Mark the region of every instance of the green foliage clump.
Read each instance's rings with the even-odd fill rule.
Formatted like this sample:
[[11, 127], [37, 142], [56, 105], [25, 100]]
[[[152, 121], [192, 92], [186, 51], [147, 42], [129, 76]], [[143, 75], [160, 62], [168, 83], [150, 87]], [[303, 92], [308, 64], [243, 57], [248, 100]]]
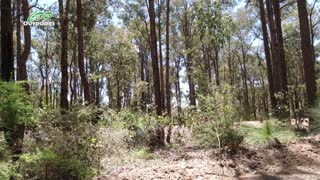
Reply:
[[17, 167], [12, 161], [11, 157], [11, 153], [6, 145], [4, 140], [0, 137], [0, 179], [3, 180], [9, 180], [11, 176], [12, 177], [20, 177], [18, 173], [17, 172]]
[[150, 149], [151, 148], [144, 146], [140, 148], [138, 148], [138, 149], [134, 151], [135, 156], [141, 159], [151, 159], [152, 157], [151, 152], [150, 154]]
[[31, 120], [33, 110], [32, 103], [32, 102], [29, 95], [27, 94], [25, 89], [23, 88], [23, 84], [19, 83], [9, 82], [4, 82], [0, 81], [0, 120], [2, 120], [5, 122], [1, 122], [8, 126], [13, 125], [17, 123], [29, 123], [32, 119]]
[[14, 165], [13, 162], [9, 161], [0, 161], [0, 179], [5, 180], [9, 180], [11, 176], [12, 177], [20, 177], [18, 173], [16, 173], [17, 168], [18, 167]]
[[[5, 82], [0, 81], [0, 127], [6, 127], [4, 128], [11, 130], [9, 131], [14, 131], [15, 130], [17, 125], [22, 124], [31, 124], [32, 120], [32, 116], [33, 110], [32, 102], [29, 95], [26, 92], [26, 91], [23, 86], [23, 83]], [[5, 135], [7, 140], [11, 140], [11, 135], [8, 131]]]
[[46, 178], [55, 179], [69, 179], [73, 178], [80, 179], [86, 179], [89, 177], [93, 177], [95, 172], [93, 169], [86, 167], [82, 160], [79, 157], [60, 154], [55, 152], [50, 148], [45, 147], [41, 150], [38, 148], [33, 152], [23, 154], [20, 158], [19, 161], [21, 172], [24, 178], [31, 179], [36, 177], [42, 179]]
[[226, 85], [222, 87], [215, 90], [211, 96], [204, 96], [200, 97], [201, 106], [201, 111], [196, 114], [198, 121], [199, 125], [196, 126], [194, 132], [195, 137], [202, 147], [210, 147], [215, 146], [221, 148], [226, 148], [233, 151], [239, 146], [242, 141], [242, 137], [233, 127], [235, 122], [240, 121], [239, 110], [231, 87]]
[[21, 170], [23, 177], [29, 179], [35, 178], [64, 179], [90, 179], [96, 174], [96, 170], [99, 166], [99, 149], [97, 139], [98, 126], [93, 123], [96, 119], [96, 109], [89, 106], [90, 107], [75, 107], [74, 109], [63, 114], [54, 110], [48, 110], [44, 112], [40, 112], [36, 118], [38, 119], [37, 126], [31, 133], [31, 140], [29, 143], [29, 151], [21, 157]]
[[109, 112], [105, 117], [104, 121], [108, 121], [107, 126], [123, 131], [125, 134], [125, 131], [129, 130], [130, 138], [127, 139], [127, 143], [128, 142], [134, 145], [140, 145], [144, 143], [145, 138], [146, 134], [146, 130], [149, 125], [150, 121], [148, 116], [145, 114], [138, 112], [134, 112], [128, 109], [122, 109], [121, 111], [117, 112], [113, 111], [109, 111]]
[[270, 143], [271, 142], [275, 141], [275, 139], [279, 140], [282, 143], [286, 143], [291, 140], [295, 138], [295, 135], [293, 131], [283, 123], [278, 120], [274, 119], [270, 119], [270, 120], [265, 121], [262, 127], [256, 127], [248, 125], [243, 125], [240, 130], [244, 133], [245, 139], [244, 137], [244, 142], [250, 145], [266, 145]]

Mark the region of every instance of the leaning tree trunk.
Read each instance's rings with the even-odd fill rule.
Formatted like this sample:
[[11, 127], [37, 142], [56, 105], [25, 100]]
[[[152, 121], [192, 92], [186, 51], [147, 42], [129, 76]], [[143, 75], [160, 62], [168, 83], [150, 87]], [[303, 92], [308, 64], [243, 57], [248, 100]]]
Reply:
[[298, 6], [298, 10], [300, 26], [301, 47], [303, 59], [304, 67], [305, 82], [306, 86], [308, 105], [310, 106], [314, 105], [316, 97], [316, 90], [315, 69], [315, 64], [313, 59], [313, 55], [311, 41], [310, 36], [311, 38], [308, 19], [308, 15], [306, 3], [306, 0], [298, 0], [297, 2]]

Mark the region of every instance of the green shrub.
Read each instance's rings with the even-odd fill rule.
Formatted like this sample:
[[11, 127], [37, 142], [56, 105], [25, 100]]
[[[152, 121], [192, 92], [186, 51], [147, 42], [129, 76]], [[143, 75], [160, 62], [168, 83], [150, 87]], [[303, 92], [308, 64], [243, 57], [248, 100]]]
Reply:
[[195, 114], [196, 118], [200, 125], [196, 125], [194, 132], [194, 136], [202, 147], [210, 147], [215, 146], [221, 148], [227, 148], [231, 150], [231, 151], [235, 151], [242, 141], [241, 135], [236, 131], [233, 128], [235, 122], [240, 121], [239, 110], [239, 106], [237, 106], [237, 102], [231, 87], [226, 85], [222, 87], [215, 90], [211, 96], [200, 96], [199, 104], [201, 101], [201, 110]]
[[6, 143], [0, 135], [0, 179], [3, 180], [9, 180], [11, 176], [12, 177], [20, 178], [20, 176], [18, 173], [17, 169], [18, 169], [16, 164], [14, 164], [11, 158], [11, 152], [7, 146]]
[[12, 161], [0, 161], [0, 179], [3, 180], [9, 180], [11, 176], [12, 177], [20, 178], [20, 176], [17, 172], [17, 165], [16, 167]]
[[26, 92], [26, 91], [21, 83], [8, 82], [4, 82], [0, 81], [0, 120], [4, 121], [0, 123], [0, 125], [3, 124], [7, 126], [13, 126], [18, 123], [30, 123], [32, 119], [33, 110], [32, 103], [30, 97]]
[[0, 81], [0, 127], [4, 127], [9, 131], [6, 131], [5, 136], [7, 142], [11, 145], [15, 144], [16, 139], [13, 139], [13, 133], [17, 130], [18, 125], [25, 124], [30, 124], [32, 121], [33, 108], [31, 99], [24, 88], [22, 83], [8, 82], [4, 82]]
[[30, 179], [34, 178], [63, 179], [89, 179], [94, 176], [99, 165], [98, 150], [98, 137], [99, 127], [92, 122], [96, 119], [96, 109], [92, 107], [75, 107], [72, 111], [62, 114], [55, 110], [40, 111], [37, 117], [38, 121], [37, 126], [31, 134], [31, 139], [29, 139], [28, 152], [21, 157], [21, 170], [23, 177]]
[[318, 105], [314, 107], [309, 109], [308, 112], [308, 114], [312, 117], [312, 121], [311, 119], [309, 127], [310, 128], [310, 132], [313, 134], [320, 134], [320, 103], [318, 103]]
[[264, 122], [263, 126], [261, 128], [248, 125], [243, 125], [240, 130], [244, 133], [245, 139], [244, 137], [244, 142], [250, 145], [264, 145], [268, 144], [273, 141], [275, 141], [275, 138], [279, 140], [282, 143], [286, 143], [291, 140], [295, 138], [295, 135], [293, 131], [286, 125], [278, 120], [274, 119], [272, 119]]
[[150, 148], [148, 147], [142, 146], [144, 147], [139, 148], [134, 151], [134, 155], [140, 159], [151, 159], [152, 157], [152, 156], [150, 152]]
[[80, 179], [86, 179], [95, 175], [95, 170], [85, 167], [85, 165], [79, 157], [75, 156], [70, 156], [67, 154], [58, 154], [54, 152], [51, 148], [44, 148], [41, 150], [37, 148], [35, 152], [23, 154], [19, 160], [21, 174], [22, 174], [24, 178], [29, 179], [37, 178], [40, 179], [44, 179], [48, 178], [53, 179], [62, 179], [60, 178], [69, 179], [73, 178]]

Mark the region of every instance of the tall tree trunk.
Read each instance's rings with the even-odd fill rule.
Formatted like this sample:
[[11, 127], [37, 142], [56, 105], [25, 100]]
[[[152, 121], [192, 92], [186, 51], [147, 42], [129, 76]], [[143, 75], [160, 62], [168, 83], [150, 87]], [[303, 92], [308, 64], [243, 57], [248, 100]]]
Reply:
[[231, 43], [229, 38], [228, 40], [228, 63], [229, 77], [230, 85], [232, 86], [234, 84], [233, 69], [231, 55]]
[[277, 115], [280, 119], [289, 117], [290, 113], [288, 109], [289, 108], [288, 89], [287, 71], [286, 64], [284, 47], [281, 23], [281, 19], [280, 2], [277, 0], [273, 0], [274, 13], [275, 19], [275, 27], [277, 35], [277, 53], [279, 54], [280, 74], [280, 88], [281, 86], [280, 92], [281, 92], [283, 96], [282, 97], [279, 101], [280, 108], [278, 113], [277, 114]]
[[306, 88], [307, 93], [308, 105], [310, 106], [314, 105], [316, 97], [316, 90], [315, 69], [315, 64], [313, 58], [312, 46], [311, 41], [311, 36], [309, 27], [307, 7], [306, 0], [299, 0], [297, 1], [298, 7], [299, 20], [300, 28], [301, 46], [302, 54], [304, 65], [304, 72]]
[[164, 111], [165, 107], [165, 99], [164, 82], [164, 78], [163, 61], [162, 46], [161, 29], [161, 15], [162, 7], [161, 0], [158, 0], [158, 32], [159, 48], [159, 52], [160, 70], [160, 83], [161, 99], [161, 103]]
[[14, 80], [14, 66], [13, 47], [13, 27], [12, 23], [11, 6], [11, 0], [1, 0], [1, 79], [4, 81], [9, 81]]
[[[91, 79], [89, 83], [90, 85], [90, 96], [92, 100], [93, 103], [95, 99], [95, 97], [96, 93], [95, 95], [96, 88], [95, 87], [96, 82], [95, 79]], [[96, 71], [96, 64], [95, 64], [93, 59], [91, 58], [90, 57], [89, 64], [89, 71], [92, 77], [92, 74], [93, 76]]]
[[69, 30], [68, 23], [68, 16], [70, 5], [70, 0], [66, 0], [66, 6], [64, 10], [64, 7], [63, 0], [59, 0], [59, 12], [61, 28], [61, 88], [60, 101], [60, 105], [61, 109], [67, 110], [69, 108], [68, 99], [68, 28]]
[[167, 2], [166, 7], [167, 5], [166, 14], [166, 105], [167, 113], [170, 117], [171, 113], [171, 92], [170, 75], [170, 39], [170, 34], [169, 36], [170, 30], [170, 0], [167, 0]]
[[244, 104], [245, 110], [249, 113], [250, 111], [249, 96], [248, 84], [247, 80], [248, 82], [247, 67], [247, 55], [244, 49], [244, 45], [242, 43], [241, 47], [242, 55], [242, 59], [243, 61], [241, 66], [242, 68], [241, 67], [243, 74], [243, 78], [244, 94]]
[[274, 95], [273, 79], [272, 72], [272, 62], [270, 53], [269, 40], [267, 26], [265, 11], [263, 0], [259, 0], [260, 18], [262, 29], [263, 37], [264, 49], [267, 67], [267, 73], [268, 77], [269, 87], [270, 100], [272, 109], [275, 109], [276, 107], [276, 103]]
[[[73, 90], [72, 88], [73, 99], [74, 103], [79, 103], [77, 102], [78, 100], [78, 84], [79, 86], [78, 81], [78, 76], [77, 69], [78, 71], [77, 58], [77, 43], [75, 43], [74, 42], [72, 59], [73, 63], [73, 73], [72, 71], [73, 77]], [[76, 28], [74, 26], [74, 32]]]
[[160, 86], [159, 69], [158, 61], [157, 48], [157, 43], [155, 19], [154, 0], [149, 0], [149, 6], [148, 10], [150, 19], [150, 46], [151, 50], [152, 66], [153, 70], [154, 88], [155, 100], [156, 110], [156, 114], [158, 115], [162, 115], [162, 111], [161, 94]]
[[121, 109], [121, 98], [122, 100], [120, 93], [121, 93], [120, 90], [120, 81], [118, 77], [118, 75], [115, 76], [116, 81], [116, 85], [117, 93], [116, 97], [117, 109], [119, 112]]
[[17, 0], [16, 21], [16, 30], [17, 46], [17, 57], [16, 55], [17, 62], [20, 62], [20, 58], [22, 49], [21, 44], [21, 0]]
[[288, 92], [287, 73], [286, 66], [284, 49], [283, 44], [283, 38], [282, 34], [281, 21], [280, 2], [275, 0], [267, 1], [267, 10], [271, 39], [272, 59], [273, 75], [274, 89], [274, 93], [281, 93], [282, 97], [280, 99], [276, 99], [278, 107], [274, 109], [275, 115], [279, 118], [285, 118], [289, 115], [288, 106]]
[[90, 90], [88, 80], [86, 74], [84, 60], [84, 48], [83, 25], [84, 27], [83, 20], [83, 13], [82, 0], [78, 0], [76, 1], [77, 5], [77, 11], [76, 9], [77, 15], [77, 20], [78, 38], [78, 64], [80, 73], [81, 81], [84, 91], [84, 100], [88, 103], [90, 104], [92, 101], [91, 102]]
[[189, 52], [191, 49], [191, 42], [189, 28], [189, 20], [187, 14], [187, 7], [185, 7], [184, 18], [183, 28], [183, 32], [185, 39], [185, 46], [188, 51], [186, 61], [187, 76], [189, 88], [189, 102], [190, 106], [196, 106], [196, 101], [195, 84], [192, 76], [193, 72], [193, 58], [191, 52]]
[[114, 103], [113, 96], [112, 85], [110, 79], [112, 79], [108, 77], [107, 80], [107, 89], [108, 99], [109, 103], [108, 101], [109, 107], [110, 108], [114, 108]]
[[[28, 58], [30, 54], [31, 44], [31, 31], [30, 26], [24, 26], [24, 39], [25, 43], [24, 44], [24, 48], [22, 53], [19, 59], [18, 63], [17, 80], [27, 81], [27, 74], [26, 63]], [[24, 21], [27, 21], [27, 19], [29, 16], [29, 7], [28, 0], [22, 0], [22, 13]], [[28, 88], [27, 89], [28, 91]]]
[[[144, 74], [145, 66], [145, 54], [144, 50], [145, 51], [141, 44], [139, 46], [139, 51], [140, 67], [140, 79], [143, 83], [145, 80], [145, 72]], [[140, 108], [144, 113], [146, 109], [146, 93], [144, 90], [142, 93], [141, 91], [140, 107]], [[140, 38], [140, 44], [142, 40]]]
[[175, 92], [177, 104], [178, 117], [179, 125], [183, 124], [182, 123], [181, 118], [180, 116], [182, 111], [181, 104], [181, 98], [180, 81], [180, 74], [179, 76], [180, 68], [180, 59], [176, 59], [178, 60], [175, 60], [175, 70], [176, 68], [175, 74], [176, 72], [175, 77]]
[[214, 53], [215, 57], [213, 61], [213, 63], [215, 71], [214, 74], [215, 72], [215, 78], [217, 87], [218, 86], [220, 86], [220, 81], [219, 66], [219, 48], [217, 44], [215, 44], [214, 47]]
[[280, 83], [280, 70], [279, 57], [277, 51], [277, 42], [275, 26], [274, 20], [273, 5], [271, 1], [266, 1], [267, 10], [268, 18], [267, 17], [270, 31], [271, 43], [272, 61], [272, 68], [273, 75], [272, 73], [273, 79], [273, 88], [276, 94], [277, 93], [281, 90]]
[[48, 59], [48, 27], [46, 33], [46, 38], [45, 53], [45, 77], [46, 75], [45, 80], [45, 91], [46, 105], [50, 104], [49, 103], [49, 96], [48, 94], [49, 92], [48, 87], [49, 89], [48, 82], [48, 77], [49, 73], [48, 72], [49, 68]]
[[73, 75], [72, 70], [73, 62], [71, 61], [69, 65], [69, 85], [71, 93], [70, 98], [70, 104], [71, 108], [74, 103], [73, 98], [74, 95], [73, 92], [73, 85], [72, 81], [73, 79]]
[[[283, 37], [282, 32], [281, 21], [280, 2], [277, 0], [273, 0], [274, 9], [275, 21], [275, 25], [277, 36], [278, 47], [278, 51], [280, 58], [280, 67], [281, 87], [281, 91], [285, 94], [287, 94], [288, 90], [287, 73], [286, 67], [285, 54], [283, 42]], [[287, 101], [288, 102], [286, 98], [285, 99], [287, 105]]]
[[[26, 63], [28, 58], [30, 54], [31, 44], [31, 33], [30, 26], [24, 26], [24, 48], [22, 53], [19, 59], [18, 63], [17, 80], [20, 81], [27, 81], [27, 74]], [[25, 125], [24, 123], [19, 123], [21, 124], [17, 124], [15, 128], [15, 132], [13, 134], [13, 138], [15, 146], [14, 149], [15, 153], [19, 154], [22, 153], [23, 141], [24, 137]], [[22, 13], [24, 21], [26, 21], [29, 16], [29, 7], [28, 0], [22, 0]], [[24, 86], [27, 92], [29, 92], [29, 87], [27, 83], [25, 83]]]

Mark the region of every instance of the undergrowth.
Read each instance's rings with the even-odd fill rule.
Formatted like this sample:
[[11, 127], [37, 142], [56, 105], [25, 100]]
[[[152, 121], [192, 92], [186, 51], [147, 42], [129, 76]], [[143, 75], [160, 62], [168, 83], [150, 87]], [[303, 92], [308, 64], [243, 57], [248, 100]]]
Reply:
[[266, 145], [273, 141], [275, 141], [275, 139], [279, 140], [282, 143], [286, 143], [296, 137], [294, 132], [285, 124], [276, 119], [269, 119], [271, 120], [266, 120], [261, 128], [248, 125], [242, 125], [241, 127], [241, 131], [244, 135], [244, 143], [251, 145], [257, 146]]

